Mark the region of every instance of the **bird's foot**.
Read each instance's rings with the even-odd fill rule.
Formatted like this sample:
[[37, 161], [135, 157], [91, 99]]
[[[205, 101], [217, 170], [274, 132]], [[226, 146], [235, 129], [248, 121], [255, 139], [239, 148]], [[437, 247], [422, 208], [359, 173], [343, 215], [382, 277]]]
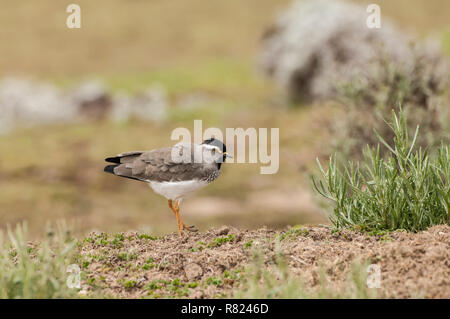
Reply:
[[187, 230], [191, 232], [198, 232], [198, 230], [194, 225], [190, 226], [185, 226], [187, 225], [183, 224], [183, 229]]

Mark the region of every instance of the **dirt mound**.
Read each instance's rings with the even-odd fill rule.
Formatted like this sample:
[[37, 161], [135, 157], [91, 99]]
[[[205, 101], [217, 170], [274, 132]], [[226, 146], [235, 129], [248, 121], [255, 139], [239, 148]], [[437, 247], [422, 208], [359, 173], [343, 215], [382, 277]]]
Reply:
[[159, 238], [133, 232], [110, 235], [104, 233], [90, 234], [82, 244], [80, 262], [86, 275], [83, 284], [82, 294], [132, 298], [143, 297], [183, 297], [196, 298], [231, 297], [241, 284], [243, 271], [252, 261], [254, 251], [258, 250], [263, 253], [265, 265], [273, 264], [277, 250], [285, 256], [291, 273], [302, 278], [309, 288], [319, 285], [319, 275], [322, 270], [326, 272], [327, 280], [336, 286], [345, 285], [348, 271], [356, 261], [380, 265], [382, 286], [377, 291], [377, 297], [394, 298], [450, 298], [450, 226], [436, 226], [417, 234], [397, 232], [374, 236], [352, 231], [333, 232], [329, 227], [298, 227], [279, 232], [266, 229], [243, 231], [226, 226], [203, 233], [196, 233], [180, 238], [176, 233]]

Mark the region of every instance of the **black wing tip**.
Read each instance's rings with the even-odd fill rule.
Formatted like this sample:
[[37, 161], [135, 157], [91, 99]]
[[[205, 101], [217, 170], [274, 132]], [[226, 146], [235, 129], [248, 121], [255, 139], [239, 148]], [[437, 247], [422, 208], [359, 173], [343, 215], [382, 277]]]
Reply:
[[120, 157], [118, 156], [114, 157], [109, 157], [104, 160], [107, 162], [108, 162], [120, 164]]
[[111, 174], [115, 174], [114, 172], [114, 168], [115, 168], [119, 165], [108, 165], [104, 167], [104, 172], [111, 173]]

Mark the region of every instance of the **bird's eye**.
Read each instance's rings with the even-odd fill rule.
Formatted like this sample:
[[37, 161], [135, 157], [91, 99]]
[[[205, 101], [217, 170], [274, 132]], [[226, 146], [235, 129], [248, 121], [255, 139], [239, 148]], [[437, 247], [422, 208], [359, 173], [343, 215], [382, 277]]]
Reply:
[[213, 148], [211, 151], [212, 155], [215, 155], [216, 151], [217, 150]]

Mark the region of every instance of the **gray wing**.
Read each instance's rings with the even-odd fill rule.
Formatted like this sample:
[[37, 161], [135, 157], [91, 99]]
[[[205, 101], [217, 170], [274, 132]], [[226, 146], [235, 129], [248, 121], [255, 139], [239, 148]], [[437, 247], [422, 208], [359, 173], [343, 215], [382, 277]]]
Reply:
[[[119, 176], [147, 182], [150, 181], [156, 181], [160, 182], [167, 181], [181, 181], [197, 179], [205, 179], [214, 172], [216, 168], [214, 163], [194, 163], [194, 156], [193, 151], [194, 147], [188, 147], [178, 144], [173, 147], [163, 148], [144, 152], [138, 151], [123, 153], [115, 157], [106, 158], [106, 161], [116, 163], [116, 165], [109, 165], [105, 167], [105, 171], [113, 174]], [[172, 149], [181, 157], [191, 159], [179, 163], [172, 159]]]

